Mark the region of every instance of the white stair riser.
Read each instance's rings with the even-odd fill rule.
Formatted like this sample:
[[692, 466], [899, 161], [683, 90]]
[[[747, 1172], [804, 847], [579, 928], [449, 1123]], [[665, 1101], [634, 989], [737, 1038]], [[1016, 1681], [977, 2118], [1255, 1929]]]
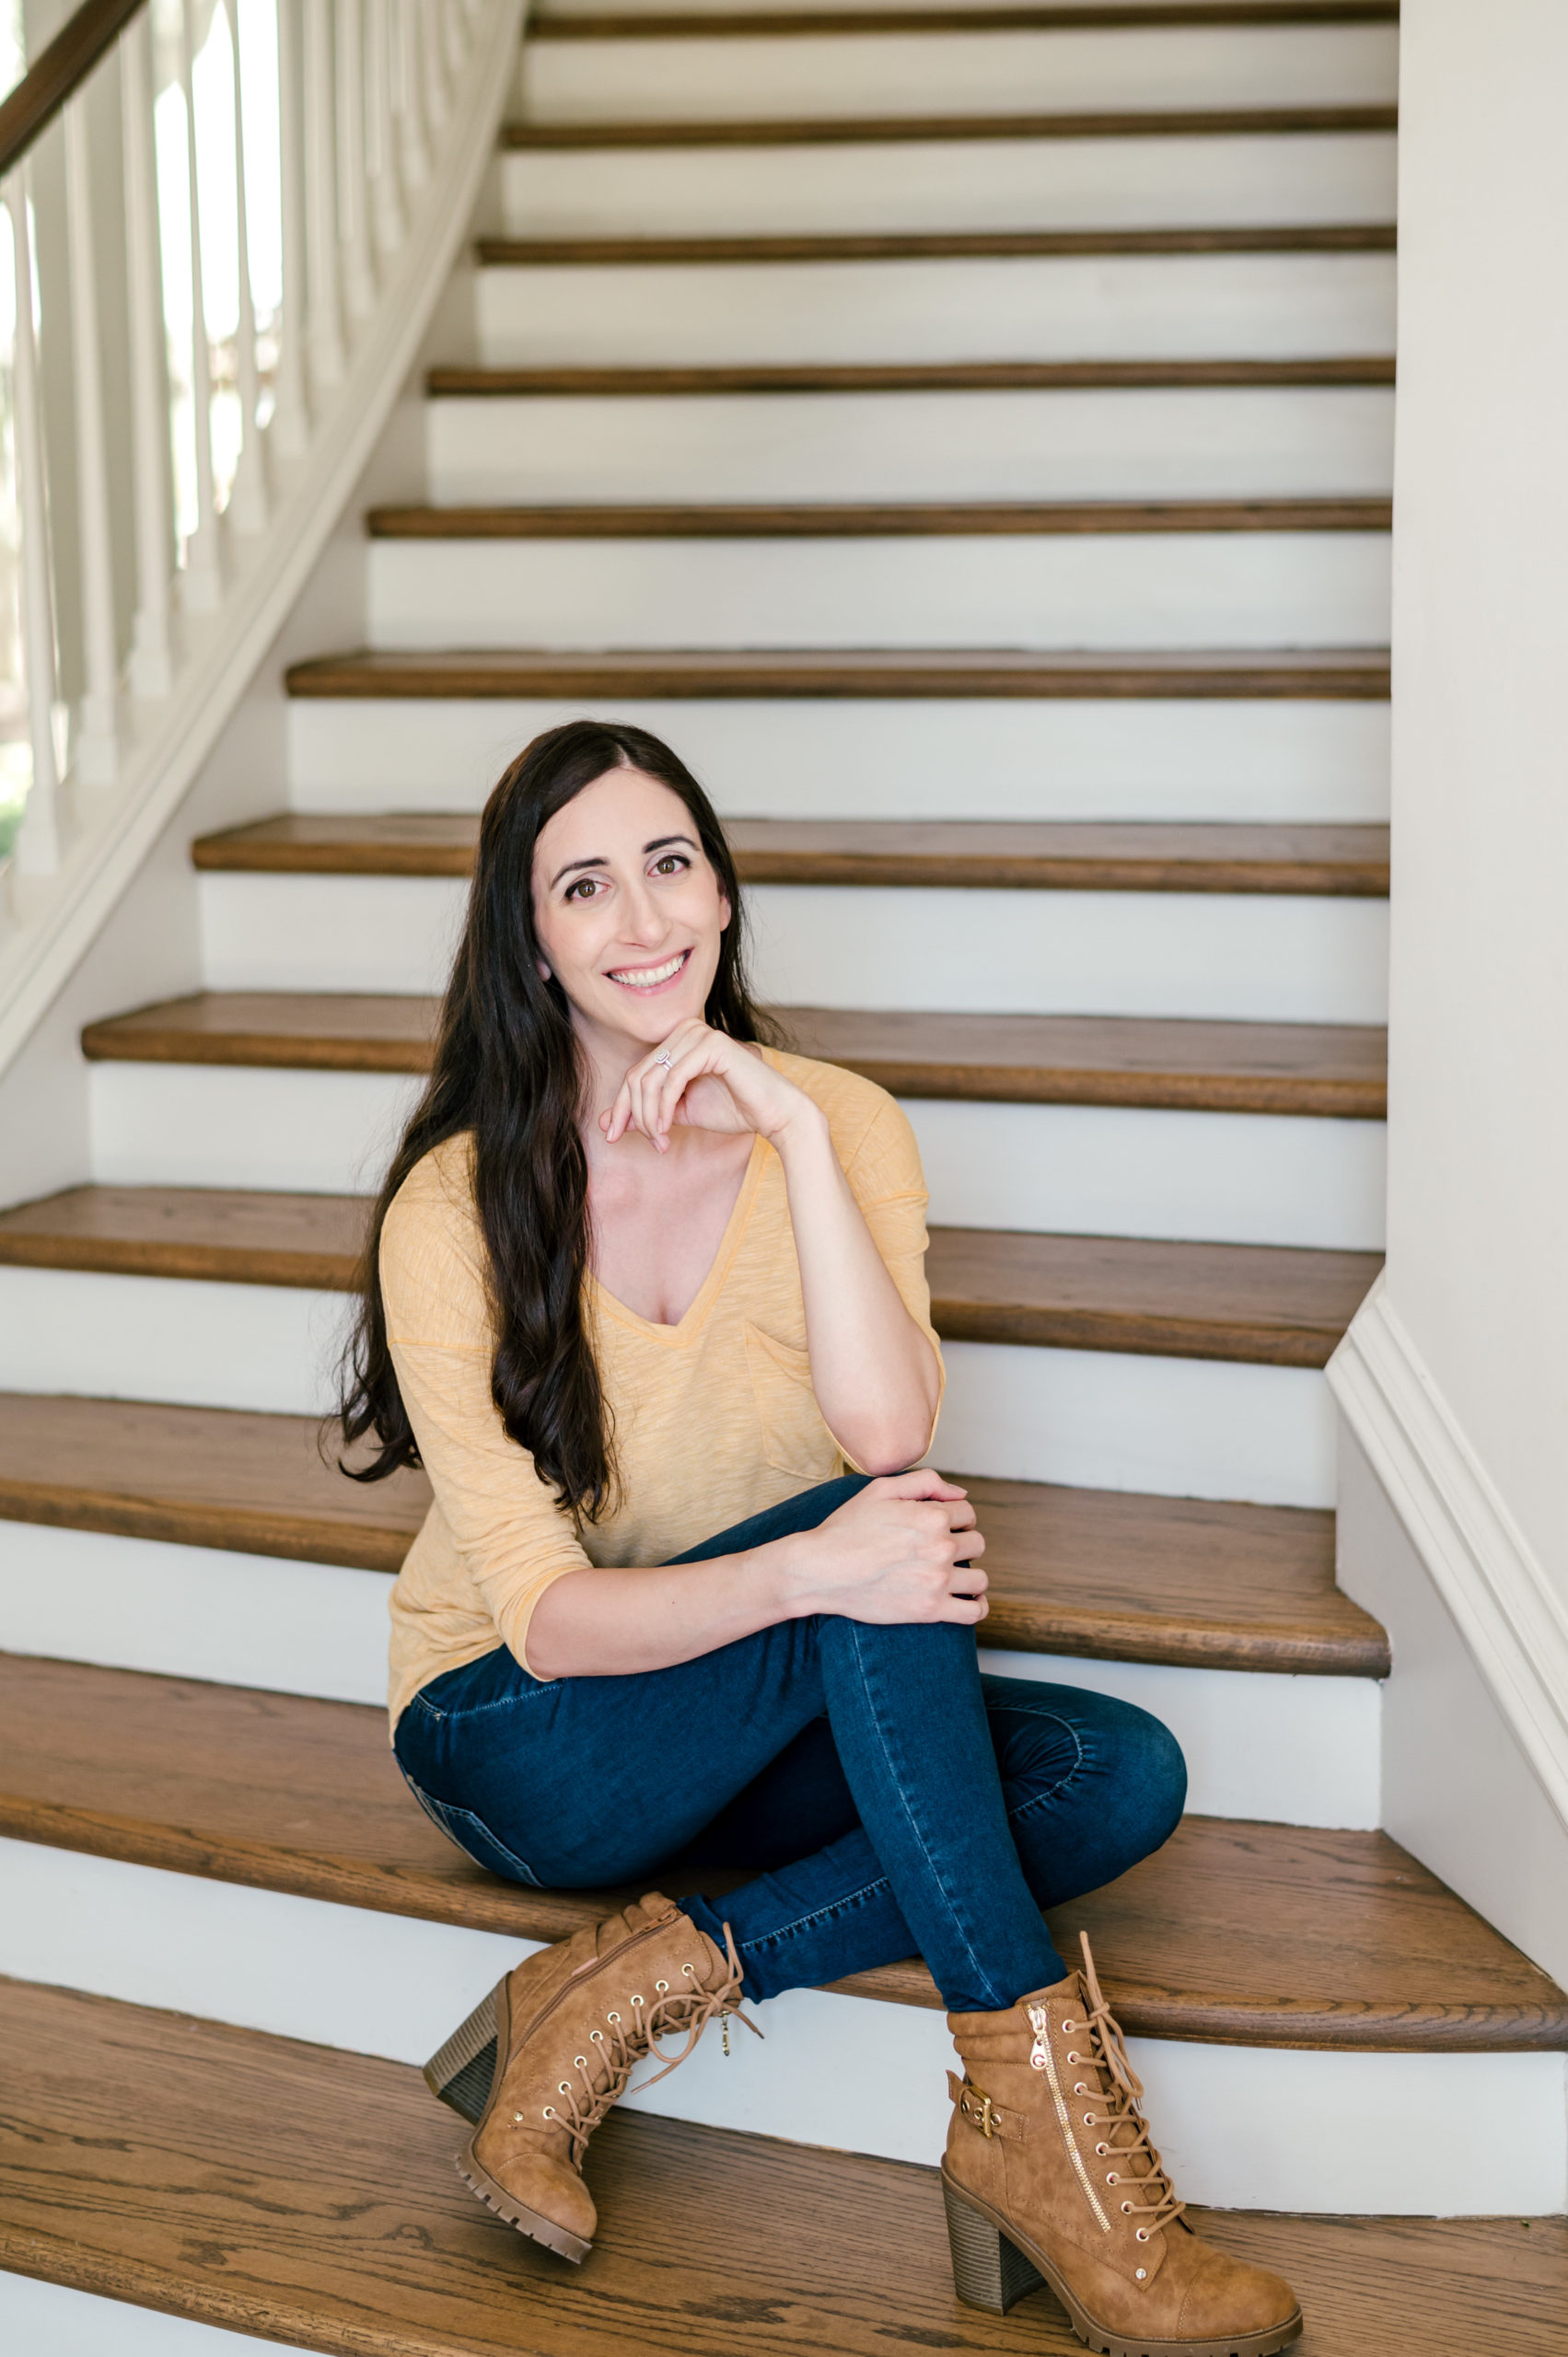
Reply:
[[[1091, 1106], [1044, 1106], [921, 1099], [905, 1104], [921, 1146], [935, 1220], [945, 1225], [1375, 1250], [1383, 1244], [1385, 1132], [1380, 1122]], [[310, 1192], [376, 1192], [422, 1085], [415, 1077], [280, 1069], [101, 1063], [90, 1074], [92, 1176], [109, 1184], [273, 1188]]]
[[[975, 1474], [1167, 1493], [1321, 1506], [1334, 1504], [1334, 1418], [1321, 1373], [1283, 1367], [982, 1343], [947, 1344], [948, 1387], [935, 1453]], [[346, 1296], [301, 1290], [70, 1271], [0, 1267], [0, 1388], [314, 1414], [328, 1412], [334, 1399], [334, 1370], [352, 1309]]]
[[501, 158], [499, 180], [504, 231], [518, 237], [894, 233], [1384, 224], [1396, 216], [1396, 142], [1391, 134], [1337, 134], [836, 143], [807, 151], [788, 146], [513, 151]]
[[[0, 2342], [21, 2357], [254, 2357], [261, 2345], [251, 2335], [128, 2304], [119, 2299], [84, 2292], [66, 2285], [0, 2271]], [[268, 2357], [311, 2357], [302, 2346], [267, 2340]]]
[[1195, 358], [1289, 358], [1388, 353], [1393, 348], [1395, 271], [1389, 254], [1228, 255], [835, 262], [496, 265], [475, 273], [479, 357], [485, 365], [663, 365]]
[[[6, 1525], [0, 1573], [0, 1649], [374, 1705], [386, 1700], [389, 1574], [38, 1526]], [[1205, 1815], [1324, 1827], [1376, 1828], [1379, 1820], [1380, 1687], [1368, 1679], [1219, 1670], [983, 1652], [984, 1669], [1112, 1694], [1154, 1713], [1174, 1732], [1189, 1761], [1189, 1809]]]
[[1374, 495], [1392, 490], [1392, 390], [1346, 389], [1169, 389], [433, 400], [425, 411], [430, 496], [439, 504], [585, 500], [968, 500]]
[[726, 815], [808, 818], [1380, 820], [1388, 816], [1388, 706], [1378, 702], [1202, 700], [646, 700], [587, 696], [579, 700], [295, 700], [288, 708], [290, 805], [300, 811], [478, 810], [504, 769], [537, 734], [587, 714], [643, 726], [677, 748]]
[[[0, 1844], [0, 1968], [18, 1976], [414, 2063], [423, 2061], [500, 1976], [538, 1944], [8, 1841]], [[1565, 2170], [1564, 2061], [1561, 2054], [1383, 2054], [1216, 2047], [1134, 2037], [1129, 2043], [1161, 2149], [1184, 2197], [1220, 2206], [1299, 2212], [1529, 2215], [1562, 2210]], [[764, 2041], [707, 2038], [681, 2071], [630, 2098], [633, 2107], [703, 2123], [930, 2164], [940, 2155], [949, 2118], [945, 2074], [954, 2057], [942, 2014], [817, 1991], [796, 1991], [760, 2007]]]
[[[1386, 1019], [1387, 903], [1349, 898], [783, 885], [747, 887], [756, 985], [772, 1004], [963, 1012], [1072, 1013], [1268, 1021], [1376, 1024]], [[458, 878], [207, 873], [199, 885], [204, 979], [212, 989], [438, 993], [445, 988], [469, 892]]]
[[382, 650], [504, 648], [525, 644], [581, 648], [1008, 647], [1100, 650], [1376, 646], [1387, 643], [1389, 625], [1389, 538], [1374, 531], [726, 540], [379, 540], [372, 543], [366, 563], [370, 644]]
[[1393, 103], [1398, 92], [1398, 34], [1393, 26], [1352, 24], [911, 32], [525, 42], [515, 97], [520, 114], [540, 122], [650, 121], [983, 113], [1107, 111]]

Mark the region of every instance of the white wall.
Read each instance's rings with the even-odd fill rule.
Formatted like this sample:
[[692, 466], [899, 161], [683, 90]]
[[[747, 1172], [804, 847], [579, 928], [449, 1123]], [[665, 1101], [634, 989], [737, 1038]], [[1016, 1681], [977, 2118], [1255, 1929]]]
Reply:
[[[1430, 1856], [1435, 1838], [1422, 1766], [1442, 1785], [1450, 1815], [1438, 1866], [1561, 1976], [1568, 1975], [1568, 1923], [1552, 1930], [1525, 1894], [1547, 1871], [1568, 1876], [1568, 1839], [1544, 1861], [1538, 1802], [1551, 1793], [1560, 1833], [1568, 1777], [1568, 155], [1561, 126], [1568, 87], [1568, 6], [1546, 0], [1406, 0], [1401, 30], [1399, 380], [1396, 413], [1388, 1269], [1380, 1347], [1390, 1383], [1369, 1423], [1347, 1385], [1352, 1422], [1386, 1480], [1397, 1457], [1401, 1387], [1426, 1458], [1390, 1491], [1447, 1607], [1394, 1677], [1464, 1640], [1515, 1733], [1516, 1813], [1504, 1806], [1495, 1744], [1464, 1710], [1389, 1712], [1390, 1828]], [[1342, 1495], [1342, 1553], [1361, 1593], [1378, 1546], [1373, 1504], [1353, 1475]], [[1449, 1774], [1443, 1747], [1489, 1763], [1473, 1780]]]

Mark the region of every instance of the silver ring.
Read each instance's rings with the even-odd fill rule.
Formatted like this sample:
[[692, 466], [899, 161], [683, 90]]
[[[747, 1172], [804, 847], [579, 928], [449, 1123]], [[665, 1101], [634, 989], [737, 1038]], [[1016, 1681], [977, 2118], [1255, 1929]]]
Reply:
[[672, 1066], [672, 1057], [667, 1049], [660, 1051], [653, 1060], [655, 1065]]

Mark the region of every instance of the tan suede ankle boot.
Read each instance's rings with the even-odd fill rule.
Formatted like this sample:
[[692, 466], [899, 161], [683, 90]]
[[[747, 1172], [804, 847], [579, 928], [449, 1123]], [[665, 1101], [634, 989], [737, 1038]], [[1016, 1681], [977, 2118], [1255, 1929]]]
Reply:
[[476, 2125], [457, 2169], [478, 2196], [519, 2230], [566, 2258], [581, 2262], [591, 2247], [598, 2213], [580, 2173], [589, 2136], [624, 2091], [633, 2068], [667, 2033], [686, 2031], [686, 2044], [665, 2066], [671, 2071], [690, 2055], [710, 2019], [738, 2011], [742, 1970], [727, 1929], [726, 1954], [668, 1899], [655, 1892], [616, 1915], [529, 1957], [507, 1976], [424, 2067], [431, 2090]]
[[1004, 2011], [948, 2015], [967, 2075], [948, 2075], [955, 2107], [942, 2170], [956, 2287], [964, 2301], [1000, 2315], [1043, 2281], [1062, 2302], [1079, 2339], [1103, 2357], [1268, 2357], [1299, 2337], [1304, 2320], [1294, 2293], [1280, 2278], [1223, 2254], [1189, 2226], [1139, 2108], [1143, 2089], [1127, 2059], [1122, 2035], [1104, 2002], [1086, 1937], [1083, 1970]]

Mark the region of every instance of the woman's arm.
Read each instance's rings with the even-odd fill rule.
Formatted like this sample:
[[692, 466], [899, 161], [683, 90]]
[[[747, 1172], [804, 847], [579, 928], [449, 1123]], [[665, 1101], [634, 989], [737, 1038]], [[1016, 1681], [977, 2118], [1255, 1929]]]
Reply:
[[817, 1527], [735, 1554], [656, 1570], [582, 1568], [554, 1579], [534, 1604], [523, 1641], [528, 1668], [540, 1679], [647, 1672], [691, 1660], [781, 1621], [819, 1612], [882, 1623], [950, 1621], [972, 1626], [986, 1615], [986, 1577], [978, 1562], [984, 1546], [965, 1492], [926, 1469], [870, 1483]]
[[662, 1146], [674, 1121], [717, 1130], [753, 1129], [769, 1140], [783, 1162], [802, 1287], [812, 1384], [824, 1421], [849, 1458], [872, 1474], [894, 1471], [917, 1460], [928, 1447], [940, 1393], [940, 1369], [935, 1350], [906, 1306], [880, 1253], [835, 1152], [828, 1118], [813, 1098], [753, 1051], [698, 1022], [690, 1022], [630, 1070], [603, 1127], [610, 1144], [633, 1126]]

